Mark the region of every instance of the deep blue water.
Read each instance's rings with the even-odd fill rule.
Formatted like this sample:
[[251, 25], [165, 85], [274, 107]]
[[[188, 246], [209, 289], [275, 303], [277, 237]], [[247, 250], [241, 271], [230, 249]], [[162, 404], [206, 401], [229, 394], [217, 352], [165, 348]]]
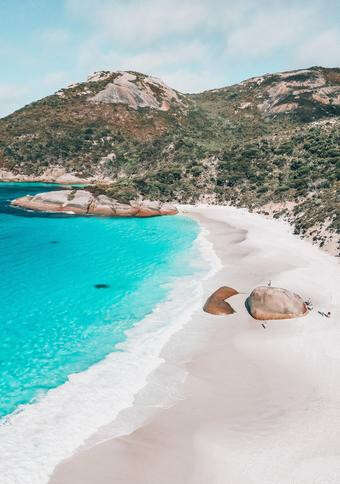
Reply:
[[195, 270], [187, 261], [187, 255], [199, 231], [198, 225], [191, 219], [183, 217], [161, 217], [146, 219], [120, 219], [96, 218], [34, 213], [9, 207], [8, 200], [21, 196], [54, 189], [57, 187], [40, 184], [0, 184], [0, 417], [11, 413], [21, 405], [32, 402], [44, 392], [65, 382], [71, 373], [83, 371], [115, 349], [115, 345], [126, 338], [125, 332], [152, 311], [156, 304], [166, 298], [173, 278], [190, 274]]

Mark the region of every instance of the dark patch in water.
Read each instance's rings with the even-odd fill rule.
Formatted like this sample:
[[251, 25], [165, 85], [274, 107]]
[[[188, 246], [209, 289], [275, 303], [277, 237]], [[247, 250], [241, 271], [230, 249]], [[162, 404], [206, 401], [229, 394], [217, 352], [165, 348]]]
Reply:
[[48, 243], [52, 244], [57, 244], [60, 242], [57, 240], [53, 240]]
[[111, 287], [107, 284], [99, 283], [100, 284], [95, 284], [94, 287], [98, 289], [107, 288]]

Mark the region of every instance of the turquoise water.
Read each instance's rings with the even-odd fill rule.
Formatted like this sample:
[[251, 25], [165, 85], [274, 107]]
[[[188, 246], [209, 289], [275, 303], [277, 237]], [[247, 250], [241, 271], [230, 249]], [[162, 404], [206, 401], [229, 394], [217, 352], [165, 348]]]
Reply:
[[50, 190], [57, 187], [38, 184], [0, 183], [0, 406], [0, 416], [8, 415], [22, 405], [32, 402], [48, 390], [64, 383], [70, 374], [83, 371], [115, 349], [116, 344], [126, 339], [125, 332], [152, 311], [156, 304], [166, 299], [173, 278], [191, 274], [196, 269], [188, 263], [188, 254], [200, 230], [193, 220], [183, 217], [162, 217], [146, 219], [129, 219], [85, 218], [72, 216], [35, 213], [9, 207], [8, 201], [19, 196]]

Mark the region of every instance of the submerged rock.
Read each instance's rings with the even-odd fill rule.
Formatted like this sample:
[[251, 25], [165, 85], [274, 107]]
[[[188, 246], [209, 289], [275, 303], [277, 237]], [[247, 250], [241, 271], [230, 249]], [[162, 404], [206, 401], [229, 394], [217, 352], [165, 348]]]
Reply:
[[207, 300], [203, 308], [204, 311], [211, 314], [218, 315], [231, 314], [235, 312], [233, 308], [228, 303], [224, 300], [234, 295], [238, 294], [238, 291], [230, 287], [222, 286], [213, 293]]
[[27, 196], [16, 199], [11, 202], [12, 206], [17, 206], [28, 209], [40, 211], [73, 213], [81, 215], [95, 215], [113, 217], [147, 217], [165, 215], [173, 215], [178, 213], [177, 209], [173, 206], [169, 204], [165, 204], [155, 201], [132, 201], [127, 204], [118, 202], [104, 195], [94, 196], [91, 192], [84, 190], [59, 190], [38, 194], [34, 196]]
[[253, 318], [260, 320], [265, 320], [288, 319], [304, 316], [308, 311], [306, 304], [300, 296], [287, 290], [282, 288], [263, 286], [259, 286], [252, 291], [246, 302], [246, 307]]

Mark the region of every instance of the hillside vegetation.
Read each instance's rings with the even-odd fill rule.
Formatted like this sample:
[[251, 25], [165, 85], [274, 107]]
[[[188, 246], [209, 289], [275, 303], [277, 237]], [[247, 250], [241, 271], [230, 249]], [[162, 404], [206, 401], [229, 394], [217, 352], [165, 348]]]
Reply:
[[295, 227], [295, 232], [327, 248], [333, 246], [337, 230], [336, 204], [337, 176], [340, 165], [339, 139], [340, 135], [340, 69], [314, 68], [262, 76], [228, 87], [192, 95], [183, 95], [169, 88], [157, 79], [134, 72], [97, 72], [85, 82], [61, 90], [53, 95], [31, 104], [0, 120], [0, 171], [2, 178], [57, 179], [60, 174], [67, 173], [90, 181], [94, 192], [104, 192], [122, 201], [140, 196], [163, 201], [228, 203], [289, 220]]

